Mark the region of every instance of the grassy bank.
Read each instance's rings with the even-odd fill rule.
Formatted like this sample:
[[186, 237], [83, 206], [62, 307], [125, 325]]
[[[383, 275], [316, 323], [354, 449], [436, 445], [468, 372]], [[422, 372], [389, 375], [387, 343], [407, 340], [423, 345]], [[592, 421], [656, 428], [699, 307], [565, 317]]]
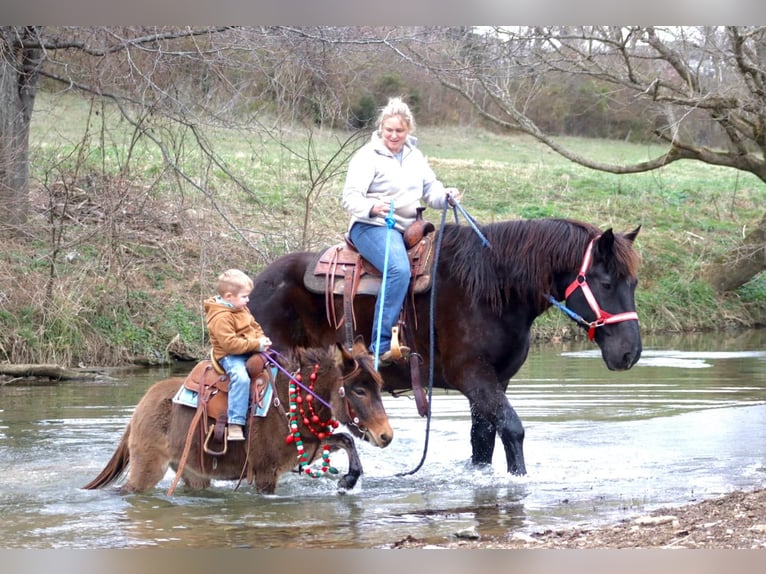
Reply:
[[[339, 204], [346, 155], [336, 155], [350, 134], [299, 128], [265, 131], [262, 126], [205, 129], [209, 144], [220, 151], [214, 162], [199, 151], [197, 134], [157, 123], [152, 132], [164, 140], [179, 170], [168, 169], [157, 146], [146, 140], [108, 108], [79, 100], [42, 97], [36, 109], [31, 137], [33, 212], [23, 238], [0, 245], [0, 361], [101, 365], [164, 361], [166, 345], [175, 337], [191, 355], [204, 355], [206, 344], [201, 308], [220, 270], [234, 265], [255, 273], [281, 253], [327, 245], [339, 239], [348, 221]], [[622, 231], [643, 226], [636, 244], [643, 258], [636, 301], [644, 332], [722, 330], [766, 324], [766, 277], [762, 274], [735, 293], [719, 297], [699, 276], [705, 264], [737, 243], [747, 229], [757, 223], [766, 208], [766, 185], [747, 174], [694, 162], [680, 162], [650, 173], [618, 176], [587, 170], [567, 161], [531, 139], [464, 128], [423, 126], [418, 133], [424, 150], [441, 180], [464, 191], [463, 206], [481, 223], [517, 218], [570, 217]], [[606, 162], [629, 162], [656, 156], [660, 148], [623, 142], [569, 139], [565, 142], [580, 154]], [[550, 312], [536, 322], [535, 336], [542, 339], [572, 335], [568, 320]], [[439, 213], [426, 213], [437, 222]]]

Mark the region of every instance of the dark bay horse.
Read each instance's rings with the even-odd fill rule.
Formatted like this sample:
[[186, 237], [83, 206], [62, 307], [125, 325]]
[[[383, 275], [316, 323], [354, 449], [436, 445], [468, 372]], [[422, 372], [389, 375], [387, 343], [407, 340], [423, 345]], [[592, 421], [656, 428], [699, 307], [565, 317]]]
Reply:
[[[436, 291], [433, 322], [435, 336], [434, 357], [429, 357], [431, 292], [414, 296], [417, 321], [414, 346], [423, 357], [422, 369], [426, 372], [433, 359], [434, 386], [460, 390], [469, 400], [472, 420], [471, 439], [473, 464], [491, 464], [497, 433], [505, 448], [508, 473], [526, 474], [523, 450], [524, 426], [505, 395], [509, 381], [525, 362], [530, 345], [530, 332], [534, 320], [556, 302], [565, 301], [565, 308], [579, 316], [580, 323], [601, 350], [603, 361], [610, 370], [629, 370], [640, 358], [642, 347], [634, 300], [637, 278], [638, 256], [632, 245], [641, 227], [624, 234], [600, 230], [592, 225], [567, 219], [540, 219], [500, 222], [478, 227], [491, 247], [469, 225], [444, 224], [434, 283]], [[304, 285], [304, 272], [316, 257], [315, 253], [301, 252], [284, 255], [265, 268], [255, 279], [249, 307], [277, 349], [313, 345], [325, 345], [344, 339], [343, 329], [336, 330], [328, 323], [325, 296], [308, 291]], [[375, 297], [358, 295], [354, 301], [355, 333], [370, 337]], [[411, 387], [409, 366], [395, 363], [380, 369], [384, 382], [383, 390], [390, 392]]]
[[[249, 483], [255, 482], [258, 492], [272, 494], [281, 475], [297, 467], [308, 475], [314, 472], [308, 465], [321, 456], [328, 466], [329, 452], [324, 452], [325, 446], [331, 450], [343, 449], [348, 454], [349, 470], [339, 481], [339, 490], [353, 489], [363, 470], [352, 437], [345, 433], [335, 433], [329, 429], [343, 423], [355, 435], [379, 447], [386, 447], [394, 437], [380, 395], [381, 379], [364, 345], [357, 345], [350, 354], [341, 345], [315, 348], [297, 348], [285, 358], [284, 371], [278, 371], [274, 385], [274, 400], [264, 417], [253, 417], [248, 441], [228, 442], [224, 455], [204, 454], [200, 447], [204, 437], [189, 431], [196, 409], [171, 401], [184, 381], [183, 376], [156, 382], [140, 400], [113, 455], [99, 475], [82, 488], [87, 489], [102, 488], [114, 482], [127, 470], [127, 480], [119, 489], [121, 493], [143, 492], [152, 488], [163, 478], [169, 466], [176, 472], [182, 465], [181, 476], [186, 487], [197, 489], [209, 487], [212, 479], [236, 480], [246, 476]], [[188, 458], [182, 456], [189, 436], [193, 438]]]

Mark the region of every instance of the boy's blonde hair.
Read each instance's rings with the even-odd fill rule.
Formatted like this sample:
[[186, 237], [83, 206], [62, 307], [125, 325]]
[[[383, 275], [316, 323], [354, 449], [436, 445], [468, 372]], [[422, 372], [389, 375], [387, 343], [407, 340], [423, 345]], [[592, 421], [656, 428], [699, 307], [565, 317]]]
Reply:
[[390, 98], [387, 104], [380, 112], [377, 123], [377, 127], [379, 134], [383, 122], [390, 117], [397, 116], [408, 125], [410, 133], [415, 133], [415, 121], [412, 113], [408, 105], [399, 97], [393, 97], [395, 98]]
[[227, 293], [238, 293], [241, 291], [246, 290], [251, 291], [253, 288], [253, 280], [245, 273], [238, 269], [229, 269], [220, 274], [218, 278], [218, 291], [219, 295], [223, 296]]

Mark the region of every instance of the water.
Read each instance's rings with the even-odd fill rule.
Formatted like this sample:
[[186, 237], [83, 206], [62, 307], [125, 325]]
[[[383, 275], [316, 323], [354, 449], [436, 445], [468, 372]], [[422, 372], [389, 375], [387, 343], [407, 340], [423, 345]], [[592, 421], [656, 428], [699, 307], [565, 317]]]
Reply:
[[[608, 372], [591, 344], [534, 347], [525, 366], [509, 387], [508, 395], [525, 425], [527, 477], [508, 476], [499, 442], [491, 469], [477, 470], [470, 465], [468, 402], [457, 392], [435, 392], [427, 454], [422, 468], [413, 475], [401, 475], [417, 466], [423, 455], [426, 425], [410, 397], [385, 398], [396, 436], [391, 446], [383, 450], [359, 443], [365, 473], [354, 491], [340, 496], [334, 478], [285, 475], [274, 495], [261, 496], [245, 485], [236, 491], [234, 483], [217, 482], [208, 491], [185, 492], [180, 485], [172, 497], [165, 495], [174, 475], [170, 472], [152, 493], [120, 497], [111, 490], [85, 491], [79, 488], [97, 474], [112, 454], [136, 402], [153, 382], [175, 372], [126, 372], [112, 380], [0, 387], [0, 539], [2, 548], [363, 548], [386, 547], [409, 536], [439, 544], [469, 529], [481, 535], [502, 535], [609, 522], [670, 506], [766, 485], [766, 330], [740, 334], [648, 338], [642, 360], [629, 373]], [[333, 465], [346, 469], [345, 454], [333, 454]]]

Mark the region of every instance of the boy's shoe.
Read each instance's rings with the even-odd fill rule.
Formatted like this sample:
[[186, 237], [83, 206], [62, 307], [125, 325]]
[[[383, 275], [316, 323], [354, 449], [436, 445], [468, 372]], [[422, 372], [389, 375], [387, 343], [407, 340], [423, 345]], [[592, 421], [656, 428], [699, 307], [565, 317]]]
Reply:
[[238, 425], [228, 425], [228, 441], [244, 441], [245, 439], [243, 432], [242, 426]]

